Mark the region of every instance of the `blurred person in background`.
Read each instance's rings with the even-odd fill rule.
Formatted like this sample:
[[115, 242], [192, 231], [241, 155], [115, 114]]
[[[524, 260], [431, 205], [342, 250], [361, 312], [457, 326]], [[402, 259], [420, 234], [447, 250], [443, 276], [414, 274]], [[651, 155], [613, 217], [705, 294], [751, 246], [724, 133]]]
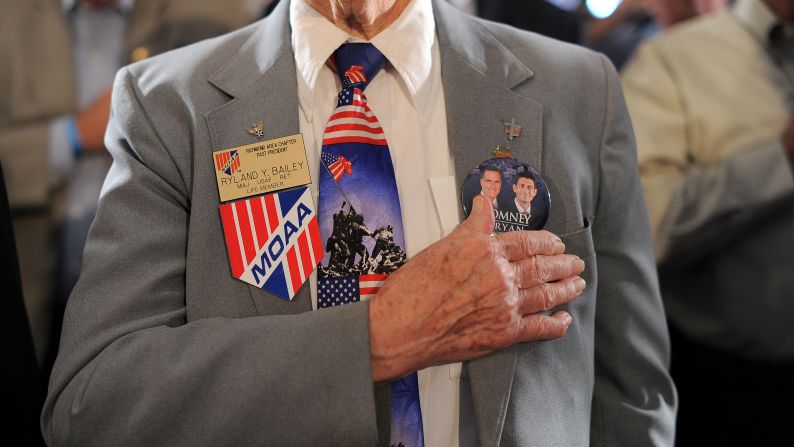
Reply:
[[640, 169], [653, 229], [662, 289], [673, 339], [672, 372], [681, 396], [678, 445], [763, 445], [765, 441], [794, 440], [789, 427], [794, 397], [794, 180], [794, 0], [737, 0], [731, 9], [678, 26], [643, 45], [623, 73], [624, 89], [637, 136]]
[[605, 53], [619, 70], [634, 52], [639, 43], [655, 35], [661, 30], [690, 19], [723, 8], [729, 0], [623, 0], [613, 14], [603, 19], [592, 19], [587, 26], [587, 37], [588, 43], [593, 49]]
[[[571, 43], [582, 43], [583, 39], [581, 21], [576, 14], [564, 10], [544, 0], [469, 0], [469, 3], [475, 4], [478, 15], [483, 18], [507, 24], [522, 29], [530, 31]], [[460, 3], [460, 0], [455, 1], [451, 3]]]
[[94, 215], [100, 188], [110, 163], [103, 140], [109, 114], [110, 90], [116, 72], [122, 65], [200, 40], [227, 32], [249, 22], [251, 17], [242, 0], [226, 1], [200, 0], [12, 0], [0, 2], [0, 57], [4, 62], [0, 67], [0, 89], [4, 92], [0, 104], [0, 159], [4, 165], [25, 297], [39, 361], [43, 361], [48, 349], [56, 351], [62, 309], [80, 270], [83, 246]]

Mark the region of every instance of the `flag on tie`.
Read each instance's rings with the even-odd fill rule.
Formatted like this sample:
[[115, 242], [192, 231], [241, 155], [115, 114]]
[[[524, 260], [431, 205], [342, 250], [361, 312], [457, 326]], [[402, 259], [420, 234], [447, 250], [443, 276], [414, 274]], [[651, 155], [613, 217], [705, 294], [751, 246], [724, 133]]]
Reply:
[[386, 146], [387, 142], [382, 129], [376, 117], [367, 104], [367, 100], [362, 90], [358, 88], [345, 89], [339, 93], [337, 108], [329, 120], [323, 138], [323, 146], [345, 143], [362, 143], [380, 146]]
[[328, 168], [335, 182], [338, 183], [346, 173], [349, 177], [353, 173], [352, 168], [352, 163], [343, 156], [325, 152], [321, 156], [321, 160]]
[[367, 78], [364, 72], [364, 67], [360, 65], [354, 65], [347, 69], [344, 74], [351, 83], [351, 84], [367, 82]]
[[318, 278], [318, 308], [323, 308], [336, 306], [359, 301], [359, 295], [362, 302], [376, 295], [388, 276], [387, 274], [363, 274], [361, 275], [353, 275], [333, 277]]

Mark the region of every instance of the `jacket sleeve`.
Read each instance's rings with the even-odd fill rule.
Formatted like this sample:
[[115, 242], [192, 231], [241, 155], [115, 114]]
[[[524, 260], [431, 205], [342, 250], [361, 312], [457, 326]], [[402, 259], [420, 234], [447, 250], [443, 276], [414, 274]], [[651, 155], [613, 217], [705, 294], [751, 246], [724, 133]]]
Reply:
[[721, 156], [711, 164], [698, 161], [693, 153], [693, 121], [681, 96], [672, 65], [654, 43], [642, 45], [635, 58], [623, 74], [623, 84], [637, 137], [638, 157], [643, 187], [648, 201], [657, 259], [665, 264], [674, 263], [680, 268], [695, 262], [729, 243], [731, 239], [746, 234], [759, 219], [766, 219], [766, 212], [779, 206], [779, 202], [794, 199], [794, 179], [780, 139], [761, 140], [739, 152]]
[[606, 102], [600, 150], [600, 183], [592, 233], [596, 255], [597, 275], [595, 338], [595, 380], [592, 405], [591, 446], [673, 445], [677, 397], [675, 387], [668, 373], [669, 357], [669, 342], [656, 274], [647, 215], [637, 170], [634, 138], [618, 78], [611, 64], [604, 57], [603, 61], [606, 72]]
[[[83, 273], [67, 305], [59, 354], [51, 378], [48, 396], [42, 415], [42, 427], [49, 445], [67, 446], [200, 445], [376, 445], [377, 435], [369, 352], [368, 304], [364, 303], [295, 315], [263, 316], [237, 319], [211, 318], [187, 322], [185, 282], [188, 221], [190, 217], [190, 195], [167, 141], [162, 140], [131, 74], [125, 68], [118, 74], [114, 89], [111, 121], [105, 142], [115, 160], [102, 191], [98, 212], [85, 250]], [[151, 109], [156, 98], [147, 97]]]

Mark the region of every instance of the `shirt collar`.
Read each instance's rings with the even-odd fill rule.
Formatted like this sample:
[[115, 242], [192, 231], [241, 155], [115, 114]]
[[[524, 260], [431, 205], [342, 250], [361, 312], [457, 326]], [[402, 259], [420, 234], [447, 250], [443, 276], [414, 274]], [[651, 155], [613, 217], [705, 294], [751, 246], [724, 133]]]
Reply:
[[531, 203], [525, 208], [521, 205], [517, 199], [514, 199], [514, 202], [519, 212], [519, 213], [523, 213], [530, 214], [531, 212]]
[[747, 29], [757, 40], [764, 43], [768, 42], [771, 30], [778, 24], [778, 19], [762, 0], [737, 0], [733, 8], [733, 13], [741, 25]]
[[[134, 6], [136, 0], [118, 0], [116, 7], [124, 14], [126, 14], [130, 12]], [[77, 5], [78, 0], [61, 0], [62, 10], [67, 13], [72, 12]]]
[[[431, 2], [424, 0], [412, 0], [396, 21], [369, 41], [384, 55], [403, 81], [420, 115], [425, 116], [429, 114], [431, 103], [422, 99], [430, 95], [424, 94], [432, 82], [433, 61], [432, 54], [435, 37], [435, 25]], [[344, 42], [357, 40], [338, 28], [303, 0], [292, 0], [290, 7], [290, 23], [292, 30], [292, 45], [295, 57], [296, 69], [310, 90], [314, 89], [319, 73], [332, 53]]]

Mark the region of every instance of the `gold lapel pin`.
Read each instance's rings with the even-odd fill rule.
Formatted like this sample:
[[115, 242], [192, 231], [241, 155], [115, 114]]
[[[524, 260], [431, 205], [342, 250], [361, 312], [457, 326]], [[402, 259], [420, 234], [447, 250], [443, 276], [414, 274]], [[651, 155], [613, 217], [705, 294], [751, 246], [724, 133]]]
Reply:
[[496, 158], [513, 158], [512, 151], [511, 153], [510, 147], [498, 145], [500, 146], [496, 146], [492, 152], [492, 155]]
[[248, 133], [260, 139], [264, 137], [264, 124], [261, 120], [259, 122], [252, 124], [247, 130]]

